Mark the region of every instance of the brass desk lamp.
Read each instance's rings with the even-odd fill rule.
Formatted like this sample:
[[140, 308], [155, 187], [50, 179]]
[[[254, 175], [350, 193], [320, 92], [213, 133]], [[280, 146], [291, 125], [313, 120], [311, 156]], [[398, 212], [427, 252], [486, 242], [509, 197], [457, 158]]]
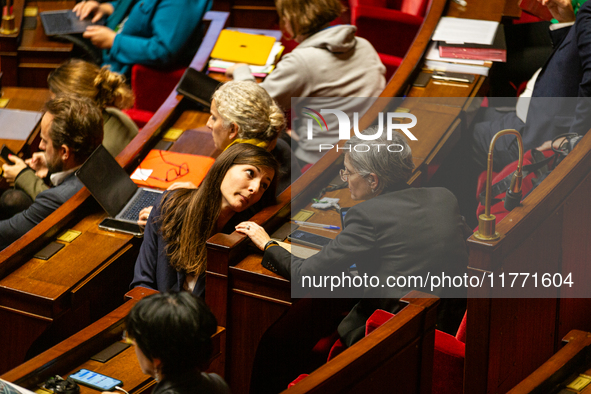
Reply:
[[499, 132], [494, 136], [490, 144], [488, 156], [487, 169], [486, 194], [485, 205], [485, 213], [479, 216], [479, 226], [478, 230], [474, 235], [475, 239], [487, 241], [493, 241], [500, 238], [500, 234], [495, 231], [495, 216], [490, 213], [491, 207], [491, 199], [493, 156], [494, 147], [498, 139], [502, 136], [511, 134], [516, 136], [519, 148], [519, 157], [518, 166], [512, 178], [510, 186], [506, 194], [505, 201], [505, 208], [510, 211], [520, 204], [522, 193], [521, 189], [522, 183], [523, 151], [523, 145], [521, 135], [515, 130], [511, 129], [507, 129]]

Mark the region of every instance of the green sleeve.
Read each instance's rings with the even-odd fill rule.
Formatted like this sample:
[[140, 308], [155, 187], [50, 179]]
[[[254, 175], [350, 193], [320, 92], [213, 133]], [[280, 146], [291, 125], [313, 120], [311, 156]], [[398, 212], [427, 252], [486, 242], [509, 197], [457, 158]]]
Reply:
[[34, 200], [38, 194], [50, 188], [47, 186], [41, 178], [37, 177], [32, 169], [28, 168], [20, 172], [15, 181], [15, 187], [23, 191]]

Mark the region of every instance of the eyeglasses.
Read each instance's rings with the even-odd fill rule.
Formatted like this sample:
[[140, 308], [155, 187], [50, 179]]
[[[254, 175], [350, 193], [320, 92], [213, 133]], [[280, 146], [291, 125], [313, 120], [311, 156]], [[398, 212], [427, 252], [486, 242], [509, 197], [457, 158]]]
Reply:
[[356, 172], [350, 172], [346, 169], [341, 169], [339, 172], [340, 177], [343, 182], [348, 182], [348, 179], [350, 175], [359, 174]]
[[177, 164], [169, 162], [165, 160], [163, 155], [162, 150], [159, 150], [160, 155], [163, 162], [177, 168], [171, 168], [167, 170], [165, 178], [161, 178], [150, 175], [149, 178], [165, 182], [172, 182], [183, 176], [187, 175], [189, 173], [189, 169], [187, 163]]

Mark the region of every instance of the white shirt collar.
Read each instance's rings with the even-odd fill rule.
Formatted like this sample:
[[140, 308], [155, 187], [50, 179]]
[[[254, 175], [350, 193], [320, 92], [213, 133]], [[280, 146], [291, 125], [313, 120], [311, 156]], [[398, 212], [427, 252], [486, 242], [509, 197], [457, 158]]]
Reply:
[[51, 174], [50, 178], [51, 182], [54, 186], [58, 186], [71, 174], [79, 168], [82, 166], [80, 165], [68, 170], [64, 171], [52, 174]]

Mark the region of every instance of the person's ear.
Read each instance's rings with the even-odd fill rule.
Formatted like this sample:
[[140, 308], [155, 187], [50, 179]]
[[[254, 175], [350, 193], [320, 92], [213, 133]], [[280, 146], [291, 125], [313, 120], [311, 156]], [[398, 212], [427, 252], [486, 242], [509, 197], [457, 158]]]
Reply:
[[237, 139], [239, 127], [234, 123], [230, 124], [229, 137], [230, 140], [234, 140], [236, 137]]
[[153, 358], [151, 361], [154, 376], [153, 376], [156, 381], [158, 382], [162, 379], [161, 370], [162, 364], [161, 360], [157, 358]]
[[366, 178], [373, 193], [374, 192], [379, 189], [379, 180], [378, 176], [374, 173], [370, 173]]
[[63, 162], [65, 162], [71, 157], [72, 153], [70, 149], [67, 145], [64, 144], [60, 146], [59, 150], [59, 154]]

